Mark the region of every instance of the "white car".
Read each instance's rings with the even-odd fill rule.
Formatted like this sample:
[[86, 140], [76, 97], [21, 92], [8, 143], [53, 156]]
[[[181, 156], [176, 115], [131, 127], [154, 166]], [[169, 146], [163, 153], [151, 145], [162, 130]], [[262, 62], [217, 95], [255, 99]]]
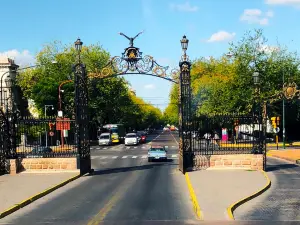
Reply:
[[127, 135], [126, 133], [125, 140], [125, 146], [130, 145], [138, 145], [139, 141], [139, 136], [135, 133], [128, 133]]
[[112, 142], [111, 135], [110, 133], [102, 133], [99, 137], [99, 145], [111, 145]]

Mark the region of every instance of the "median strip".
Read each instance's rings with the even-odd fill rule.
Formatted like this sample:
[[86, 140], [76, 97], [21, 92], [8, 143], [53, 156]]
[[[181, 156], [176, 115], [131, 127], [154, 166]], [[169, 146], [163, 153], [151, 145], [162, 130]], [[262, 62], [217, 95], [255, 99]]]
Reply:
[[193, 206], [194, 211], [198, 219], [203, 220], [201, 210], [196, 196], [190, 180], [188, 173], [186, 171], [185, 176], [186, 180], [190, 195]]
[[232, 204], [227, 208], [227, 212], [229, 219], [234, 220], [235, 220], [233, 213], [235, 209], [239, 207], [241, 205], [262, 194], [263, 193], [271, 187], [271, 181], [268, 176], [266, 172], [262, 170], [261, 171], [266, 179], [266, 184], [263, 188], [256, 192]]
[[41, 198], [59, 188], [76, 179], [80, 177], [80, 174], [78, 174], [62, 182], [35, 195], [29, 198], [24, 200], [21, 202], [17, 204], [16, 204], [10, 208], [5, 210], [2, 212], [0, 212], [0, 219], [5, 217], [22, 208]]

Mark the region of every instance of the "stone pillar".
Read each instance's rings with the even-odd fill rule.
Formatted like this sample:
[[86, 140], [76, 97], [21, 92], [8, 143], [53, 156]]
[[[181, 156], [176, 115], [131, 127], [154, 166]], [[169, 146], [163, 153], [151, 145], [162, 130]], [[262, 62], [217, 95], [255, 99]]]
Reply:
[[18, 166], [17, 162], [18, 163], [16, 159], [9, 159], [9, 161], [7, 171], [8, 171], [10, 175], [16, 175], [18, 172]]

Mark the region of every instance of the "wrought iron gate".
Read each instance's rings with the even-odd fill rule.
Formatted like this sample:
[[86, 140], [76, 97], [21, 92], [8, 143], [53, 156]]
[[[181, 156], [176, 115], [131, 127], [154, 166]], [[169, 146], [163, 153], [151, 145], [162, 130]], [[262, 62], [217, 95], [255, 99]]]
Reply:
[[88, 101], [87, 77], [85, 65], [80, 62], [74, 66], [75, 82], [74, 81], [75, 87], [75, 119], [76, 123], [75, 132], [75, 140], [78, 154], [77, 159], [77, 164], [82, 175], [91, 171], [90, 145], [89, 140], [89, 124]]
[[6, 171], [6, 161], [8, 149], [8, 145], [10, 140], [9, 134], [8, 123], [7, 118], [1, 108], [0, 110], [0, 174], [4, 174]]

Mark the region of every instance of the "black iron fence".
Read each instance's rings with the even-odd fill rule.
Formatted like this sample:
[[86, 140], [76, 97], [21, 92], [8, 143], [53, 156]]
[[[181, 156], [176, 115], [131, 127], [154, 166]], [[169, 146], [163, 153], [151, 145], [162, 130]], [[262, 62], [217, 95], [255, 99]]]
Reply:
[[198, 115], [193, 118], [191, 134], [184, 134], [191, 137], [192, 141], [192, 149], [195, 155], [203, 155], [226, 154], [245, 154], [258, 153], [263, 151], [263, 137], [262, 133], [263, 131], [262, 120], [260, 117], [256, 117], [252, 115], [216, 115], [212, 116]]
[[60, 120], [56, 118], [51, 117], [43, 118], [24, 117], [18, 119], [16, 125], [16, 130], [14, 139], [15, 143], [16, 152], [17, 157], [25, 158], [54, 157], [74, 157], [77, 153], [75, 138], [75, 121], [70, 119]]

